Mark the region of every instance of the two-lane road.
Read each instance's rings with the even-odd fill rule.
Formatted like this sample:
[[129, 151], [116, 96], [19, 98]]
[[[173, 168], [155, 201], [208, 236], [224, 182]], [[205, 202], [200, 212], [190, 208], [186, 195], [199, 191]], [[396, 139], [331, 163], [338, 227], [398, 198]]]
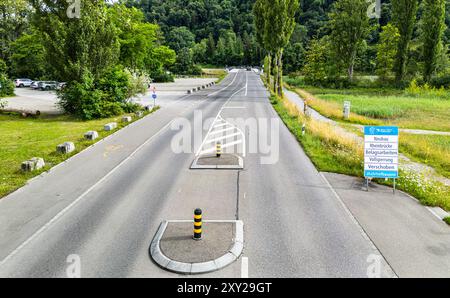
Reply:
[[[165, 219], [190, 219], [194, 208], [201, 207], [207, 219], [229, 220], [239, 218], [245, 225], [245, 247], [243, 256], [248, 260], [249, 277], [366, 277], [369, 265], [368, 258], [379, 253], [339, 201], [271, 107], [264, 87], [258, 75], [252, 72], [232, 72], [219, 86], [192, 96], [187, 96], [101, 142], [0, 201], [0, 276], [37, 277], [66, 277], [68, 255], [79, 255], [82, 277], [177, 277], [178, 275], [162, 270], [149, 259], [148, 247], [161, 221]], [[230, 107], [223, 110], [223, 117], [278, 122], [280, 132], [276, 134], [279, 156], [273, 164], [263, 164], [261, 160], [268, 152], [250, 152], [245, 156], [245, 170], [190, 170], [197, 144], [193, 141], [191, 153], [175, 153], [172, 142], [179, 132], [172, 127], [181, 119], [195, 127], [195, 118], [201, 113], [203, 120], [216, 117], [222, 107]], [[210, 277], [240, 277], [242, 273], [241, 258], [237, 262], [221, 271], [206, 275]], [[272, 138], [271, 131], [258, 126], [258, 139]], [[382, 259], [385, 271], [390, 269]], [[204, 134], [209, 129], [203, 126]]]

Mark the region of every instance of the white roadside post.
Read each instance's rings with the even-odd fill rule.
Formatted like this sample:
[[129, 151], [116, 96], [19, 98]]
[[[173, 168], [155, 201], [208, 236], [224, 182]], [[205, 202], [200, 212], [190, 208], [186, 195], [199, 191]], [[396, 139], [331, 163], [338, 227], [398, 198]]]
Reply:
[[344, 101], [344, 106], [343, 115], [345, 120], [348, 120], [350, 117], [351, 106], [351, 102], [349, 101]]
[[365, 133], [364, 176], [366, 180], [367, 191], [369, 191], [369, 178], [394, 179], [394, 195], [396, 190], [396, 180], [399, 176], [399, 131], [398, 127], [376, 126], [368, 126], [364, 128]]

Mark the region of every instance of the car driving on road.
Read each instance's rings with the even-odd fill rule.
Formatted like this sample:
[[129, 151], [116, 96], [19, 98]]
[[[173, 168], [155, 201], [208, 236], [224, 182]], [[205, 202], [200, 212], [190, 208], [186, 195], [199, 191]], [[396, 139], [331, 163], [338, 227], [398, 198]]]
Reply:
[[21, 88], [24, 87], [30, 87], [33, 81], [30, 79], [20, 78], [22, 79], [18, 79], [14, 80], [15, 87]]

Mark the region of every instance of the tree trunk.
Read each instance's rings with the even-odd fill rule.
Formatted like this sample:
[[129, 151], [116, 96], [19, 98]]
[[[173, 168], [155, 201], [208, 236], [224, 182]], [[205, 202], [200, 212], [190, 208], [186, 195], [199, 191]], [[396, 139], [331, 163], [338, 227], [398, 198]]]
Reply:
[[271, 83], [271, 70], [272, 72], [271, 68], [272, 58], [270, 52], [267, 57], [267, 73], [266, 71], [267, 82], [270, 89]]
[[274, 57], [274, 63], [273, 61], [274, 67], [273, 66], [274, 71], [273, 78], [274, 76], [273, 88], [273, 92], [276, 93], [277, 93], [278, 85], [278, 70], [279, 72], [278, 65], [278, 52], [277, 52]]
[[283, 96], [283, 79], [282, 81], [283, 73], [283, 65], [282, 61], [283, 53], [283, 49], [280, 49], [278, 56], [278, 94], [279, 96]]

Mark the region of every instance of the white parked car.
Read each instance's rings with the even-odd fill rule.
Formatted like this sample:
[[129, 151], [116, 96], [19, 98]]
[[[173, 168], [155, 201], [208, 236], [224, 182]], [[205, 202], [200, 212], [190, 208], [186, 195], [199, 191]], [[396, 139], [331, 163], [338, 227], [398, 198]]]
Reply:
[[22, 79], [18, 79], [14, 80], [15, 87], [19, 88], [26, 87], [30, 87], [33, 81], [29, 79], [21, 78]]
[[39, 83], [41, 83], [41, 81], [33, 81], [30, 86], [30, 88], [35, 89], [39, 89]]

